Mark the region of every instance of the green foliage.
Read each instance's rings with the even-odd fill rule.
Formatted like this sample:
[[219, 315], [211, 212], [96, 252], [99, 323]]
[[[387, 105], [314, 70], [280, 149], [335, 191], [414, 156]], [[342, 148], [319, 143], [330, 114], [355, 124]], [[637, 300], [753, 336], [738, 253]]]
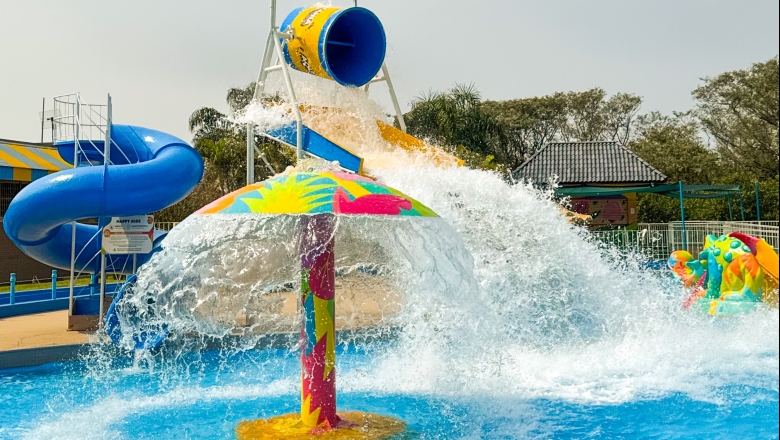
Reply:
[[[683, 181], [690, 184], [712, 184], [725, 183], [742, 185], [743, 204], [736, 195], [731, 201], [731, 216], [728, 200], [686, 200], [686, 218], [693, 220], [728, 220], [732, 215], [735, 220], [741, 220], [741, 204], [745, 207], [745, 219], [750, 220], [758, 217], [754, 186], [758, 183], [762, 220], [778, 220], [778, 80], [778, 59], [774, 58], [766, 62], [754, 64], [750, 69], [727, 72], [712, 78], [704, 78], [704, 84], [692, 93], [698, 104], [694, 111], [669, 117], [654, 113], [639, 118], [639, 136], [628, 146], [643, 158], [668, 176], [670, 182]], [[650, 194], [638, 197], [640, 222], [662, 222], [679, 219], [679, 201]], [[706, 148], [700, 136], [703, 129], [715, 142], [715, 149]]]
[[628, 147], [651, 165], [665, 174], [670, 182], [683, 181], [689, 184], [710, 184], [715, 183], [719, 175], [719, 158], [717, 153], [705, 147], [699, 135], [700, 131], [700, 126], [696, 120], [691, 117], [690, 113], [678, 114], [671, 117], [654, 112], [638, 117], [638, 137], [629, 143]]
[[[618, 93], [610, 97], [600, 88], [577, 92], [555, 93], [547, 96], [501, 101], [483, 101], [475, 86], [458, 85], [444, 92], [431, 92], [414, 100], [405, 118], [410, 134], [437, 144], [466, 161], [467, 166], [504, 173], [515, 168], [549, 142], [594, 141], [615, 141], [631, 149], [653, 166], [668, 176], [670, 182], [683, 181], [690, 184], [742, 184], [746, 219], [757, 218], [754, 183], [759, 182], [762, 219], [778, 219], [778, 60], [776, 56], [766, 62], [754, 64], [751, 68], [724, 73], [713, 78], [705, 78], [702, 85], [692, 92], [697, 104], [695, 110], [670, 116], [655, 112], [638, 116], [642, 99], [637, 95]], [[206, 160], [206, 178], [187, 199], [161, 212], [161, 221], [176, 221], [214, 199], [243, 186], [245, 178], [246, 141], [244, 128], [233, 123], [230, 117], [212, 108], [201, 108], [192, 113], [189, 123], [194, 145]], [[294, 152], [285, 146], [256, 137], [255, 142], [269, 163], [257, 156], [255, 174], [259, 180], [281, 171], [294, 162]], [[640, 194], [638, 198], [640, 222], [663, 222], [679, 219], [679, 200], [653, 194]], [[729, 218], [729, 204], [724, 200], [686, 200], [686, 219], [725, 220]], [[245, 87], [228, 89], [227, 100], [232, 115], [239, 113], [252, 101], [255, 85], [251, 83]], [[736, 197], [731, 203], [734, 219], [740, 219], [740, 200]], [[703, 142], [702, 133], [706, 133], [714, 143], [712, 147]]]
[[641, 97], [628, 94], [617, 94], [608, 99], [604, 89], [598, 88], [582, 92], [557, 93], [549, 96], [503, 101], [481, 101], [480, 93], [472, 86], [457, 85], [451, 89], [442, 93], [432, 92], [413, 101], [411, 111], [404, 116], [410, 133], [450, 149], [460, 145], [473, 152], [485, 156], [492, 155], [498, 164], [496, 168], [514, 169], [548, 142], [559, 141], [617, 141], [624, 145], [632, 134], [631, 129], [641, 102]]
[[[440, 93], [431, 93], [418, 98], [413, 102], [411, 111], [404, 115], [409, 133], [417, 137], [428, 140], [451, 150], [459, 145], [464, 146], [473, 153], [483, 156], [493, 155], [495, 157], [504, 151], [501, 147], [504, 141], [501, 126], [494, 117], [482, 108], [480, 93], [472, 86], [456, 85], [453, 89]], [[502, 156], [501, 161], [506, 162], [508, 158]]]
[[498, 173], [503, 174], [507, 172], [507, 168], [501, 163], [496, 161], [494, 155], [482, 155], [471, 150], [462, 145], [458, 145], [453, 149], [451, 149], [451, 153], [457, 157], [464, 160], [466, 166], [470, 168], [497, 172]]
[[[547, 96], [501, 101], [481, 101], [479, 93], [474, 87], [457, 86], [443, 93], [432, 92], [413, 101], [411, 111], [405, 115], [410, 133], [437, 143], [465, 160], [470, 167], [504, 171], [514, 169], [549, 142], [596, 141], [615, 141], [629, 148], [666, 175], [671, 183], [682, 181], [689, 184], [740, 184], [743, 189], [745, 219], [757, 219], [754, 185], [758, 182], [760, 190], [761, 218], [766, 221], [778, 218], [778, 57], [745, 69], [703, 79], [704, 84], [692, 92], [697, 104], [695, 110], [669, 116], [655, 112], [638, 116], [642, 99], [637, 95], [618, 93], [610, 97], [600, 88], [577, 92], [556, 93]], [[680, 219], [679, 200], [653, 194], [639, 194], [639, 222], [665, 222]], [[686, 218], [693, 220], [729, 220], [729, 202], [724, 199], [687, 199]], [[733, 219], [741, 219], [740, 199], [737, 195], [730, 202]], [[704, 133], [714, 142], [714, 147], [704, 143]]]
[[697, 115], [705, 129], [715, 140], [724, 165], [731, 168], [734, 172], [751, 174], [762, 180], [778, 178], [778, 83], [780, 79], [778, 72], [778, 57], [763, 63], [756, 63], [750, 69], [727, 72], [712, 78], [705, 78], [703, 85], [693, 91], [693, 95], [697, 102]]
[[548, 96], [502, 101], [487, 101], [481, 105], [497, 119], [503, 130], [505, 141], [503, 148], [507, 150], [504, 154], [497, 154], [498, 158], [510, 157], [516, 160], [508, 165], [513, 169], [549, 142], [596, 141], [616, 141], [623, 146], [632, 134], [632, 125], [635, 120], [642, 99], [635, 95], [620, 93], [608, 98], [604, 89], [596, 88], [582, 92], [556, 93]]

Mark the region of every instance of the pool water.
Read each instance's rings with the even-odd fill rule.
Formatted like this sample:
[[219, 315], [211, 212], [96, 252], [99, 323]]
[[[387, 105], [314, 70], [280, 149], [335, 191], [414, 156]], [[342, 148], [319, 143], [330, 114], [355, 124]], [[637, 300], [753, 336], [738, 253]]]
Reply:
[[[0, 438], [133, 439], [233, 438], [237, 422], [298, 411], [299, 400], [297, 355], [286, 349], [267, 349], [232, 353], [213, 351], [185, 354], [175, 360], [133, 361], [127, 356], [12, 370], [0, 371]], [[373, 362], [395, 343], [386, 341], [364, 349], [342, 345], [338, 350], [339, 409], [368, 411], [398, 417], [408, 422], [407, 438], [434, 439], [472, 438], [476, 439], [561, 438], [778, 438], [778, 394], [776, 377], [765, 377], [765, 386], [722, 385], [703, 399], [679, 392], [651, 394], [626, 402], [601, 403], [505, 394], [415, 392], [365, 385], [371, 382]], [[102, 364], [99, 369], [88, 364]]]

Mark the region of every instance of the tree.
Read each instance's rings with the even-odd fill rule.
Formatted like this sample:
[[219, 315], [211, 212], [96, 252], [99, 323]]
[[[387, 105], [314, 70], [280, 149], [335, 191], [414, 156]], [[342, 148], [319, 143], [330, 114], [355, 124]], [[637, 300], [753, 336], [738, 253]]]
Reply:
[[[628, 144], [629, 148], [655, 168], [667, 175], [669, 182], [683, 181], [688, 184], [706, 184], [719, 183], [722, 176], [719, 163], [719, 155], [705, 146], [700, 136], [701, 126], [691, 112], [677, 113], [672, 116], [663, 115], [657, 112], [637, 117], [635, 139]], [[653, 194], [638, 194], [638, 212], [640, 222], [666, 222], [680, 219], [679, 199]], [[686, 218], [693, 220], [703, 220], [728, 219], [728, 206], [722, 198], [713, 200], [686, 200]]]
[[507, 164], [514, 168], [549, 142], [600, 141], [616, 141], [622, 145], [626, 144], [633, 134], [633, 126], [642, 99], [635, 95], [620, 93], [608, 98], [604, 89], [596, 88], [582, 92], [556, 93], [548, 96], [502, 101], [487, 101], [481, 105], [497, 119], [504, 133], [504, 143], [496, 157], [507, 157], [513, 160]]
[[505, 142], [503, 147], [506, 151], [504, 155], [512, 158], [507, 165], [513, 169], [520, 165], [532, 154], [539, 150], [548, 142], [558, 139], [562, 129], [567, 121], [566, 110], [567, 104], [561, 93], [557, 95], [504, 101], [487, 101], [482, 105], [503, 127]]
[[678, 113], [671, 117], [655, 112], [638, 117], [637, 130], [637, 138], [629, 143], [628, 147], [651, 165], [667, 175], [670, 182], [684, 181], [691, 184], [711, 184], [716, 182], [722, 174], [718, 171], [719, 163], [719, 155], [705, 146], [699, 136], [701, 128], [697, 120], [693, 118], [691, 113]]
[[567, 122], [561, 128], [561, 137], [563, 141], [572, 142], [605, 141], [616, 141], [622, 145], [626, 144], [631, 136], [631, 127], [642, 101], [639, 96], [623, 93], [619, 93], [606, 100], [606, 91], [599, 87], [583, 92], [571, 92], [561, 95], [566, 103]]
[[741, 173], [755, 174], [759, 180], [778, 179], [778, 129], [779, 125], [778, 108], [778, 83], [780, 79], [778, 72], [778, 57], [763, 63], [756, 63], [749, 69], [726, 72], [713, 78], [703, 78], [704, 84], [693, 91], [693, 95], [697, 102], [696, 113], [706, 131], [714, 138], [725, 165]]
[[474, 86], [457, 85], [444, 93], [433, 92], [415, 99], [412, 103], [412, 108], [404, 117], [410, 134], [437, 144], [454, 152], [457, 146], [462, 146], [479, 156], [488, 157], [493, 156], [500, 162], [505, 163], [512, 160], [501, 147], [504, 142], [504, 134], [501, 126], [496, 119], [481, 106], [481, 96]]
[[181, 201], [162, 210], [155, 213], [155, 220], [161, 222], [177, 222], [181, 221], [197, 210], [222, 196], [223, 194], [218, 185], [218, 180], [212, 167], [206, 161], [205, 166], [203, 179], [187, 197]]

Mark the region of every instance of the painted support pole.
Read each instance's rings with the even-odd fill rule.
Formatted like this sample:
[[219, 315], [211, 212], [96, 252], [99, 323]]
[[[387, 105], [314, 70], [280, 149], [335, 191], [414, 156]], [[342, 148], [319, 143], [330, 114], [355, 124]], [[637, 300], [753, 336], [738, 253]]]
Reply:
[[335, 216], [330, 213], [301, 217], [301, 239], [300, 243], [301, 263], [301, 304], [304, 315], [301, 332], [302, 392], [301, 421], [314, 429], [328, 430], [336, 427], [340, 420], [336, 413], [335, 360], [335, 281], [334, 236], [336, 221]]
[[682, 237], [683, 245], [683, 249], [687, 251], [687, 236], [685, 222], [685, 212], [683, 192], [683, 185], [682, 181], [679, 181], [679, 194], [681, 214]]
[[57, 283], [57, 272], [56, 270], [52, 270], [52, 274], [51, 297], [52, 300], [56, 299]]
[[9, 304], [12, 304], [11, 305], [15, 304], [15, 294], [16, 274], [11, 272], [10, 277], [10, 285]]
[[754, 182], [755, 196], [756, 202], [757, 220], [760, 221], [761, 219], [760, 203], [759, 190], [759, 186], [758, 182]]
[[247, 153], [246, 185], [249, 185], [255, 183], [254, 168], [254, 125], [251, 123], [247, 123], [247, 138], [246, 143]]

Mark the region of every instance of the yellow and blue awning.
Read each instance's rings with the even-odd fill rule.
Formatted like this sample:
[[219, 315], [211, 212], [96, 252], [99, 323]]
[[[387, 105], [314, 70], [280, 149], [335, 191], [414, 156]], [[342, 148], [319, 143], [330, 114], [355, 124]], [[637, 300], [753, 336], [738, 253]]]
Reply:
[[0, 141], [0, 180], [9, 180], [29, 182], [64, 169], [72, 167], [61, 158], [56, 148], [31, 145], [6, 141]]

